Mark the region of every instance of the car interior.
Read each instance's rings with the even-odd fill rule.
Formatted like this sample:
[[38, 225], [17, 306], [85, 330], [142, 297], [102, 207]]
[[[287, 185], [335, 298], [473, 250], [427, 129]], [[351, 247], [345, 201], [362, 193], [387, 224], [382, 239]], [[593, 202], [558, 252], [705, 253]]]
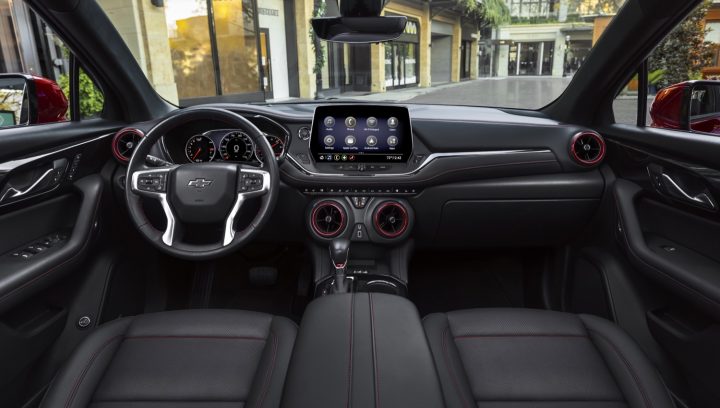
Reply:
[[[506, 108], [342, 100], [252, 104], [217, 102], [179, 108], [159, 97], [101, 7], [92, 0], [25, 0], [67, 43], [80, 63], [101, 85], [106, 101], [101, 117], [0, 129], [0, 407], [188, 408], [201, 407], [491, 407], [495, 408], [712, 407], [720, 403], [720, 222], [720, 140], [714, 135], [676, 129], [615, 123], [612, 105], [619, 90], [638, 72], [649, 52], [700, 2], [663, 0], [627, 0], [559, 99], [536, 111]], [[340, 42], [379, 42], [400, 34], [405, 22], [380, 16], [384, 1], [342, 0], [339, 16], [312, 21], [318, 37]], [[638, 120], [645, 124], [646, 102], [638, 98]]]

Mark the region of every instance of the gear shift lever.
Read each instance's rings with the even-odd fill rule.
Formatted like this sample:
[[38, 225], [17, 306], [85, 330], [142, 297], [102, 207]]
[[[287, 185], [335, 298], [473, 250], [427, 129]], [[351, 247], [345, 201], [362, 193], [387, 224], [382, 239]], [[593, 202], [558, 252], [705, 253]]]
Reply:
[[333, 285], [333, 293], [343, 293], [347, 292], [347, 287], [345, 278], [345, 274], [349, 255], [349, 251], [350, 241], [347, 239], [339, 238], [334, 240], [330, 243], [329, 250], [331, 260], [335, 269], [335, 279]]

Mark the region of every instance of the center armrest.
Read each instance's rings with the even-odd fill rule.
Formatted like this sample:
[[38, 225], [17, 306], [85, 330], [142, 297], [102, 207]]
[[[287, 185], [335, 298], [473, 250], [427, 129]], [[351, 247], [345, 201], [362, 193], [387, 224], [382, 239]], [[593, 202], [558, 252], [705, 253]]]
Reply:
[[354, 293], [349, 294], [324, 296], [313, 301], [306, 309], [294, 349], [286, 382], [282, 406], [287, 408], [296, 407], [343, 407], [347, 406], [370, 407], [444, 407], [443, 399], [433, 360], [417, 310], [411, 302], [399, 296], [374, 293]]

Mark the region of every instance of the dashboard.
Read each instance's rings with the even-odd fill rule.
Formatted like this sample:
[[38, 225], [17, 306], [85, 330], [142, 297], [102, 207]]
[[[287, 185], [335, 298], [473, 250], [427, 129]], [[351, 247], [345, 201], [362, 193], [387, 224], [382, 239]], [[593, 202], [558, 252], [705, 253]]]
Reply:
[[[273, 148], [280, 170], [280, 202], [267, 233], [278, 235], [268, 240], [303, 240], [309, 236], [322, 242], [342, 236], [356, 241], [387, 245], [412, 239], [417, 246], [453, 246], [546, 245], [564, 242], [586, 224], [598, 206], [606, 184], [600, 168], [606, 149], [600, 134], [581, 126], [560, 123], [533, 112], [474, 107], [426, 105], [380, 105], [365, 103], [336, 102], [327, 104], [297, 103], [266, 105], [215, 104], [207, 106], [234, 111], [252, 122], [264, 133]], [[218, 121], [192, 122], [165, 135], [150, 154], [176, 164], [224, 161], [258, 165], [263, 159], [248, 136]], [[155, 122], [135, 125], [138, 133], [147, 132]]]

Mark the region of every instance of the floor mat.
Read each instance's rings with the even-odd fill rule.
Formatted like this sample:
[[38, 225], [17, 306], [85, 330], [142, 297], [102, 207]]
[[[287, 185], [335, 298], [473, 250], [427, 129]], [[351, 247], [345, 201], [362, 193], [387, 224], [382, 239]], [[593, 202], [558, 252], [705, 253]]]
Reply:
[[[299, 293], [298, 282], [302, 276], [307, 277], [310, 273], [310, 263], [301, 247], [278, 246], [248, 248], [232, 256], [219, 261], [214, 275], [212, 294], [210, 300], [210, 307], [217, 308], [226, 308], [257, 311], [287, 317], [299, 322], [308, 300], [306, 293]], [[256, 266], [277, 268], [278, 273], [276, 282], [270, 285], [253, 283], [249, 277], [249, 270]]]
[[409, 268], [409, 299], [414, 302], [422, 316], [432, 313], [472, 308], [503, 307], [535, 307], [533, 294], [540, 289], [534, 282], [539, 281], [534, 275], [540, 273], [527, 265], [535, 265], [539, 262], [536, 258], [541, 255], [536, 251], [520, 256], [512, 252], [427, 252], [419, 251], [411, 260]]

